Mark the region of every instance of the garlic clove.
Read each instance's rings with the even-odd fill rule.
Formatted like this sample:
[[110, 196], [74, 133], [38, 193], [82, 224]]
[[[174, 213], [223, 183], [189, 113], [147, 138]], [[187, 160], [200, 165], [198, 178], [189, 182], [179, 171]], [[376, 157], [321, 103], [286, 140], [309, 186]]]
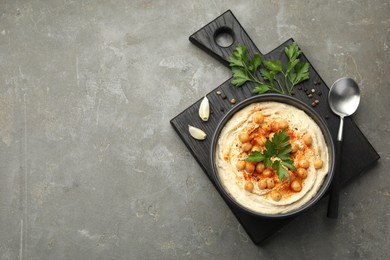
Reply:
[[208, 121], [210, 112], [209, 101], [207, 97], [205, 96], [202, 101], [199, 108], [199, 114], [200, 118], [204, 121]]
[[202, 130], [198, 128], [194, 127], [190, 125], [188, 125], [189, 129], [189, 131], [192, 137], [198, 140], [204, 140], [206, 137], [207, 136], [205, 132]]

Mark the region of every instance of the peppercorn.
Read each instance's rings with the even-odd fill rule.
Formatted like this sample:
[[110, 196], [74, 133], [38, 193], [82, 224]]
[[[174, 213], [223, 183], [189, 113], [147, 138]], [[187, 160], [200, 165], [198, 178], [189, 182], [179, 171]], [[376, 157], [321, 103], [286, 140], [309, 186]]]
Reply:
[[220, 90], [219, 90], [216, 92], [218, 96], [219, 95], [223, 98], [221, 99], [225, 99], [228, 97], [224, 94], [225, 93]]

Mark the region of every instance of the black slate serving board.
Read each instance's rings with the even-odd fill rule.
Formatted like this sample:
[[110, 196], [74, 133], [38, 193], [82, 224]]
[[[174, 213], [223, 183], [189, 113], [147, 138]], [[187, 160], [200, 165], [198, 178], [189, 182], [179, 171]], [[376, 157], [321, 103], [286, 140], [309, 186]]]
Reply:
[[[217, 126], [222, 118], [234, 105], [229, 102], [233, 97], [237, 103], [254, 95], [250, 91], [255, 87], [249, 82], [239, 89], [232, 86], [229, 79], [206, 95], [210, 102], [211, 114], [208, 122], [203, 122], [197, 114], [202, 97], [170, 121], [177, 133], [211, 181], [215, 185], [211, 170], [210, 151], [212, 137]], [[284, 67], [288, 61], [284, 54], [284, 48], [293, 42], [293, 38], [288, 40], [268, 54], [262, 54], [258, 49], [244, 29], [230, 10], [229, 10], [190, 36], [189, 40], [194, 44], [205, 51], [229, 68], [228, 60], [238, 42], [244, 44], [248, 49], [250, 56], [257, 52], [265, 59], [281, 59]], [[349, 116], [344, 122], [343, 148], [341, 172], [341, 183], [344, 184], [365, 171], [370, 166], [380, 158], [378, 154]], [[327, 101], [329, 89], [303, 52], [300, 60], [310, 62], [310, 79], [299, 86], [301, 90], [295, 87], [295, 97], [310, 105], [316, 98], [321, 102], [314, 108], [323, 118], [327, 124], [334, 140], [336, 139], [340, 119], [330, 111]], [[245, 212], [225, 200], [227, 204], [255, 244], [259, 244], [294, 218], [272, 219], [256, 217]], [[191, 137], [188, 131], [188, 124], [200, 128], [206, 132], [207, 138], [203, 141], [198, 141]], [[215, 36], [220, 33], [228, 33], [233, 36], [232, 46], [222, 47], [215, 42]], [[315, 90], [313, 97], [309, 98], [305, 90]], [[216, 93], [222, 91], [222, 95]]]

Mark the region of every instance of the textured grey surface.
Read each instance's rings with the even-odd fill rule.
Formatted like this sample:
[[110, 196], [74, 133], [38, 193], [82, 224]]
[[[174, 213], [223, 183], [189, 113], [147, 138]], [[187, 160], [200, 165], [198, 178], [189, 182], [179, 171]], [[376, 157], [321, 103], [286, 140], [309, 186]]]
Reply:
[[[68, 0], [42, 1], [1, 0], [0, 5], [0, 259], [284, 259], [388, 259], [390, 255], [390, 180], [389, 173], [390, 49], [390, 6], [388, 0], [368, 1], [214, 1], [72, 1]], [[259, 247], [254, 245], [169, 124], [169, 120], [230, 77], [230, 71], [188, 42], [188, 36], [230, 8], [262, 52], [266, 53], [293, 36], [328, 85], [339, 77], [348, 76], [356, 79], [362, 90], [361, 106], [353, 118], [381, 156], [379, 163], [342, 190], [340, 216], [336, 223], [326, 219], [326, 200], [296, 219]]]

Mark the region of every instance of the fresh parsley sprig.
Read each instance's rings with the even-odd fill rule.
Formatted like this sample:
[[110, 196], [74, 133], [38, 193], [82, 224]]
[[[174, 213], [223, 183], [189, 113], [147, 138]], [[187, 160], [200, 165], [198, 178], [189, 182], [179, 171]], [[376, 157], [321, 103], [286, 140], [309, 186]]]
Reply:
[[264, 93], [270, 90], [282, 94], [285, 92], [274, 87], [274, 82], [270, 80], [271, 85], [265, 83], [259, 80], [256, 74], [256, 72], [262, 63], [262, 57], [257, 53], [255, 53], [252, 59], [249, 59], [248, 54], [247, 48], [242, 44], [238, 44], [232, 55], [229, 59], [230, 65], [232, 72], [233, 76], [233, 80], [231, 82], [235, 87], [239, 87], [243, 85], [247, 82], [253, 82], [257, 84], [257, 87], [252, 91], [255, 93]]
[[[262, 60], [261, 56], [256, 52], [250, 60], [247, 49], [243, 44], [238, 44], [231, 57], [229, 57], [230, 66], [232, 71], [233, 79], [231, 82], [235, 87], [239, 87], [243, 85], [247, 82], [253, 82], [258, 85], [251, 92], [260, 94], [271, 91], [281, 94], [285, 94], [285, 89], [290, 96], [293, 90], [294, 86], [310, 78], [309, 71], [310, 63], [300, 63], [299, 56], [303, 53], [299, 49], [298, 45], [294, 42], [285, 48], [284, 51], [289, 60], [285, 70], [283, 68], [281, 60]], [[284, 79], [284, 89], [278, 77], [279, 74], [282, 74]], [[258, 69], [264, 81], [261, 81], [256, 75]]]
[[266, 148], [263, 152], [255, 151], [251, 152], [246, 161], [251, 162], [260, 162], [264, 161], [264, 166], [267, 167], [271, 166], [272, 168], [276, 169], [279, 180], [283, 181], [284, 177], [289, 177], [288, 171], [282, 166], [294, 171], [296, 170], [291, 159], [291, 153], [292, 149], [291, 145], [289, 141], [290, 137], [287, 133], [287, 129], [285, 129], [280, 131], [273, 136], [272, 141], [268, 139], [266, 141], [265, 148]]
[[[284, 75], [286, 86], [288, 89], [288, 93], [291, 95], [294, 86], [310, 78], [309, 71], [310, 66], [308, 62], [302, 63], [301, 63], [299, 59], [298, 59], [302, 52], [299, 48], [297, 44], [294, 42], [287, 47], [285, 47], [284, 51], [287, 56], [289, 59], [289, 61], [287, 65], [286, 72]], [[287, 77], [291, 85], [288, 87], [287, 81]]]

